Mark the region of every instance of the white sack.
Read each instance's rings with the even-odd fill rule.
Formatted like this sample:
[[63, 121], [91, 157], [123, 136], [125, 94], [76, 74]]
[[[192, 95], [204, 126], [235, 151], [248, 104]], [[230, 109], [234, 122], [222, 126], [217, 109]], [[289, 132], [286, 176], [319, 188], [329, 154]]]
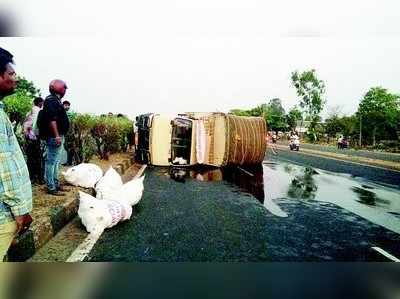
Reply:
[[115, 226], [117, 223], [125, 220], [129, 220], [132, 214], [132, 207], [125, 202], [119, 202], [111, 200], [99, 200], [92, 196], [83, 192], [79, 191], [80, 201], [78, 212], [80, 218], [87, 231], [92, 234], [100, 235], [105, 229]]
[[172, 163], [175, 164], [183, 165], [187, 164], [187, 160], [181, 157], [176, 157], [173, 161]]
[[62, 173], [64, 176], [67, 182], [75, 186], [80, 186], [86, 188], [94, 188], [95, 185], [100, 179], [103, 175], [102, 169], [98, 166], [94, 164], [88, 163], [83, 163], [76, 166], [70, 168], [65, 172]]
[[106, 199], [111, 197], [111, 194], [123, 186], [123, 183], [121, 177], [117, 171], [111, 166], [106, 172], [104, 176], [99, 180], [95, 187], [96, 193], [96, 198], [101, 199]]
[[125, 202], [132, 206], [136, 205], [140, 200], [142, 197], [144, 187], [143, 183], [145, 176], [141, 176], [143, 177], [133, 179], [124, 184], [123, 185], [122, 187], [115, 191], [107, 195], [108, 196], [104, 199], [114, 200], [120, 202]]

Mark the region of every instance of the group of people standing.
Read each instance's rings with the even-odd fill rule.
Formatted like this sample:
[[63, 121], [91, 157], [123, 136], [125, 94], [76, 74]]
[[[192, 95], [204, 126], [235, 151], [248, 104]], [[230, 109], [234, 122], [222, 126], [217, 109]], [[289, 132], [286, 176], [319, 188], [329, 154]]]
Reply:
[[[27, 160], [27, 165], [32, 183], [41, 185], [45, 183], [45, 159], [47, 155], [46, 140], [42, 140], [46, 135], [41, 137], [38, 125], [38, 118], [40, 111], [42, 111], [45, 101], [42, 97], [36, 97], [33, 101], [33, 105], [31, 110], [27, 115], [23, 125], [23, 130], [26, 144], [25, 149]], [[61, 148], [61, 152], [60, 158], [64, 165], [72, 165], [72, 153], [66, 148]], [[69, 101], [65, 100], [62, 104], [67, 115], [71, 105]]]
[[[10, 121], [4, 110], [3, 98], [15, 92], [17, 81], [16, 73], [13, 67], [13, 55], [7, 50], [0, 48], [0, 262], [2, 262], [14, 238], [28, 229], [32, 221], [30, 214], [32, 207], [32, 192], [31, 181], [42, 183], [44, 178], [47, 188], [46, 193], [57, 196], [62, 195], [66, 188], [61, 185], [58, 177], [59, 173], [59, 166], [65, 138], [70, 126], [66, 108], [71, 103], [61, 101], [67, 90], [67, 86], [65, 82], [59, 79], [51, 81], [49, 85], [49, 94], [45, 99], [37, 98], [33, 101], [33, 107], [24, 124], [24, 132], [27, 143], [26, 152], [28, 160], [26, 164], [24, 157]], [[46, 144], [46, 155], [44, 163], [42, 164], [43, 151], [42, 144]]]

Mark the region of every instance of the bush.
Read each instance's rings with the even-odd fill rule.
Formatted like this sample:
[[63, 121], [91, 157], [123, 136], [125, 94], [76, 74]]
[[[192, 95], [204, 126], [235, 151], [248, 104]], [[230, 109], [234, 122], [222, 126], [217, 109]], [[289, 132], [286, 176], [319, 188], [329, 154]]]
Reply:
[[30, 111], [32, 107], [32, 97], [22, 92], [18, 92], [4, 99], [4, 109], [13, 125], [13, 128], [17, 139], [22, 151], [25, 155], [26, 142], [24, 137], [22, 125], [27, 115]]
[[396, 153], [400, 152], [400, 142], [396, 140], [381, 140], [379, 143], [374, 146], [367, 146], [366, 148], [370, 150], [378, 150]]
[[88, 162], [96, 152], [94, 145], [93, 147], [94, 142], [90, 132], [95, 123], [95, 117], [89, 114], [83, 114], [71, 113], [69, 117], [70, 119], [70, 129], [68, 133], [65, 137], [66, 141], [66, 148], [72, 152], [73, 158], [77, 164], [84, 162]]
[[400, 141], [396, 140], [381, 140], [380, 143], [382, 146], [387, 147], [399, 147], [400, 145]]
[[98, 118], [95, 124], [92, 129], [92, 135], [95, 140], [99, 156], [103, 159], [108, 159], [108, 154], [122, 151], [126, 151], [127, 146], [129, 143], [129, 137], [133, 135], [133, 128], [132, 121], [127, 118], [123, 117], [109, 117], [103, 116]]
[[78, 163], [87, 162], [96, 154], [102, 159], [108, 159], [109, 154], [118, 152], [125, 151], [128, 143], [130, 134], [133, 135], [133, 130], [132, 121], [127, 118], [123, 117], [96, 116], [88, 114], [77, 114], [75, 113], [70, 115], [71, 127], [66, 139], [66, 147], [73, 150]]
[[32, 107], [32, 98], [22, 93], [16, 93], [16, 94], [9, 96], [4, 99], [5, 112], [8, 114], [10, 121], [15, 123], [15, 128], [24, 121], [26, 116], [31, 109]]
[[[81, 114], [73, 112], [69, 114], [70, 124], [70, 129], [68, 133], [65, 137], [65, 145], [67, 150], [71, 150], [75, 163], [88, 162], [96, 154], [102, 159], [108, 159], [109, 154], [127, 150], [128, 145], [132, 143], [133, 139], [133, 124], [131, 120], [126, 117], [97, 116], [89, 114]], [[32, 99], [21, 93], [17, 93], [5, 99], [5, 110], [12, 122], [14, 122], [14, 130], [21, 148], [24, 149], [25, 138], [24, 138], [21, 125], [24, 120], [27, 113], [31, 110], [32, 104]]]
[[95, 140], [92, 136], [88, 135], [87, 137], [83, 139], [82, 144], [82, 150], [80, 154], [82, 158], [82, 162], [87, 163], [92, 159], [92, 157], [96, 155], [97, 154], [97, 150]]

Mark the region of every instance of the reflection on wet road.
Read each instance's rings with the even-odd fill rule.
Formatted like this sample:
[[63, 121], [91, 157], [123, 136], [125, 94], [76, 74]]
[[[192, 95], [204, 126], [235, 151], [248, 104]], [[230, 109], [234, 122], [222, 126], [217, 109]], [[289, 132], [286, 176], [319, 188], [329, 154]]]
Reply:
[[303, 200], [312, 200], [332, 203], [383, 227], [400, 234], [400, 190], [386, 187], [363, 180], [359, 178], [354, 178], [349, 175], [332, 173], [327, 171], [280, 162], [273, 163], [264, 163], [264, 185], [266, 189], [266, 197], [273, 200], [277, 198], [289, 198]]
[[304, 200], [312, 200], [332, 203], [364, 218], [374, 223], [400, 234], [400, 190], [376, 184], [359, 178], [355, 178], [345, 174], [339, 174], [309, 167], [295, 165], [285, 162], [277, 161], [273, 162], [264, 162], [263, 166], [249, 167], [233, 167], [218, 169], [199, 169], [171, 168], [171, 178], [181, 182], [190, 177], [200, 181], [220, 181], [224, 180], [240, 187], [242, 191], [250, 193], [262, 203], [274, 216], [287, 217], [286, 213], [275, 203], [276, 199], [285, 198]]
[[[393, 240], [400, 236], [380, 237], [374, 232], [379, 226], [400, 235], [400, 190], [377, 184], [364, 179], [346, 174], [340, 174], [306, 166], [302, 166], [282, 161], [265, 161], [262, 166], [252, 167], [234, 167], [219, 169], [187, 170], [189, 169], [171, 170], [171, 177], [176, 179], [173, 173], [177, 171], [181, 173], [181, 178], [186, 177], [201, 181], [225, 181], [240, 187], [240, 192], [250, 193], [261, 202], [272, 217], [289, 217], [308, 209], [308, 216], [318, 218], [324, 217], [322, 213], [326, 213], [326, 221], [331, 225], [354, 227], [360, 226], [365, 232], [365, 238], [373, 239], [375, 244], [380, 244], [389, 248], [398, 254], [400, 249]], [[363, 240], [359, 240], [364, 248], [368, 243]], [[325, 204], [332, 204], [337, 207], [336, 210]], [[358, 240], [343, 240], [343, 242], [355, 242]], [[304, 223], [297, 223], [298, 228], [302, 227]], [[364, 218], [367, 222], [361, 221], [359, 217]], [[312, 243], [315, 248], [321, 245]], [[330, 228], [332, 234], [336, 233]], [[351, 234], [357, 234], [349, 232], [349, 239]], [[369, 223], [370, 229], [366, 229]], [[314, 229], [305, 227], [311, 231]]]

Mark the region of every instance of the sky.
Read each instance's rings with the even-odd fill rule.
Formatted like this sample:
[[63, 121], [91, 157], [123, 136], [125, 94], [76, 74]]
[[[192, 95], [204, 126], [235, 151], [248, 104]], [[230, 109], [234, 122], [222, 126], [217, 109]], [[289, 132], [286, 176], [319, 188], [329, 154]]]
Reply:
[[280, 98], [286, 111], [300, 102], [290, 80], [291, 71], [315, 69], [318, 77], [325, 82], [327, 104], [322, 116], [327, 116], [331, 106], [340, 106], [343, 114], [350, 114], [356, 111], [360, 100], [370, 87], [381, 86], [395, 93], [400, 93], [398, 81], [400, 77], [400, 3], [390, 0], [338, 1], [254, 1], [216, 0], [190, 1], [112, 1], [93, 1], [59, 0], [55, 6], [53, 0], [19, 1], [2, 0], [0, 11], [11, 20], [14, 37], [0, 37], [0, 45], [14, 54], [18, 73], [35, 83], [46, 96], [48, 83], [55, 78], [65, 79], [69, 87], [66, 97], [72, 104], [72, 109], [78, 112], [105, 113], [110, 112], [127, 114], [131, 117], [146, 112], [170, 113], [189, 111], [228, 111], [235, 108], [249, 109], [275, 98]]

